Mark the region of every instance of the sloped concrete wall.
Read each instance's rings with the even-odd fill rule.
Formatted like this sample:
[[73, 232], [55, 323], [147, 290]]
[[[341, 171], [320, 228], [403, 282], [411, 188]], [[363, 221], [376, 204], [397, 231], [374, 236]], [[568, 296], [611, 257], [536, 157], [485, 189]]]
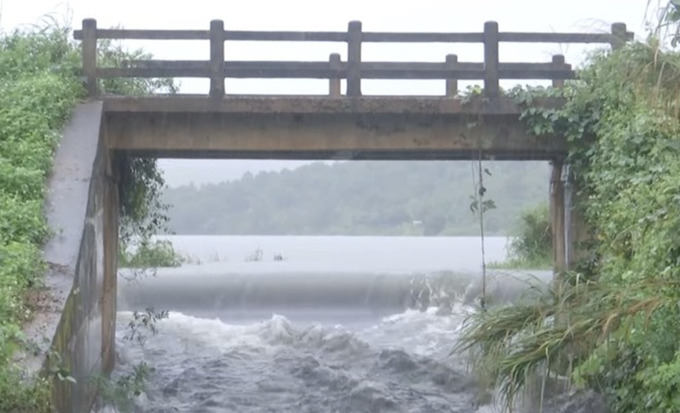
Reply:
[[44, 256], [50, 268], [46, 276], [47, 298], [43, 309], [28, 328], [29, 336], [43, 347], [43, 356], [25, 362], [36, 371], [50, 365], [64, 368], [76, 382], [53, 378], [53, 400], [58, 412], [89, 412], [96, 395], [96, 390], [92, 383], [92, 376], [110, 372], [115, 360], [114, 345], [116, 298], [117, 214], [117, 187], [111, 171], [109, 155], [105, 146], [101, 102], [88, 102], [77, 106], [65, 131], [54, 161], [53, 172], [49, 180], [49, 191], [46, 209], [48, 221], [55, 234], [45, 247]]

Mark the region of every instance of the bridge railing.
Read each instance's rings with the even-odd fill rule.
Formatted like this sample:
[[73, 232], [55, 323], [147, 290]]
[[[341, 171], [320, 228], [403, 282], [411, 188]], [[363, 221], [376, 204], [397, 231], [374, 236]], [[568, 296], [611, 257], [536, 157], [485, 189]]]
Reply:
[[[74, 38], [82, 41], [83, 70], [89, 94], [98, 96], [98, 79], [132, 77], [144, 78], [177, 77], [210, 78], [210, 97], [221, 97], [225, 96], [225, 78], [284, 78], [329, 79], [329, 96], [341, 97], [340, 80], [347, 80], [346, 95], [350, 97], [361, 97], [361, 79], [431, 79], [446, 80], [446, 96], [456, 96], [458, 89], [457, 80], [482, 80], [486, 97], [497, 97], [499, 93], [499, 81], [503, 79], [550, 80], [557, 85], [576, 76], [570, 64], [566, 63], [563, 55], [554, 55], [551, 62], [504, 63], [499, 61], [499, 46], [500, 42], [533, 43], [592, 43], [609, 44], [614, 50], [633, 38], [633, 33], [628, 32], [624, 23], [612, 23], [611, 33], [554, 33], [500, 32], [497, 22], [485, 22], [483, 32], [457, 33], [438, 33], [364, 32], [360, 21], [349, 22], [347, 32], [262, 31], [225, 30], [223, 20], [211, 20], [210, 30], [149, 30], [99, 29], [95, 19], [84, 19], [82, 29], [74, 31]], [[99, 39], [172, 40], [208, 40], [210, 44], [210, 59], [205, 61], [189, 60], [136, 60], [124, 62], [124, 67], [98, 67], [97, 62], [97, 43]], [[289, 41], [338, 42], [347, 44], [347, 59], [343, 62], [339, 54], [330, 54], [328, 61], [225, 61], [225, 44], [229, 41]], [[484, 62], [459, 62], [456, 54], [446, 55], [442, 62], [369, 62], [361, 60], [363, 43], [483, 43]]]

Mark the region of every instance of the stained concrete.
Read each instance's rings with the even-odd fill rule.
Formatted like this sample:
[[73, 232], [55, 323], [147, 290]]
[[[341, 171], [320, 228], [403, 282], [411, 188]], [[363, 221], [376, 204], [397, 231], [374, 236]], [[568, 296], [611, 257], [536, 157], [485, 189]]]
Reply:
[[42, 350], [38, 355], [23, 355], [28, 372], [34, 373], [51, 364], [57, 363], [75, 379], [75, 383], [53, 378], [53, 400], [58, 412], [89, 412], [95, 396], [95, 390], [91, 383], [91, 377], [107, 372], [113, 365], [113, 344], [115, 324], [115, 243], [105, 242], [105, 237], [115, 237], [117, 233], [117, 220], [115, 199], [116, 187], [109, 177], [108, 149], [103, 145], [102, 132], [103, 102], [91, 102], [77, 105], [65, 130], [55, 156], [45, 208], [46, 216], [54, 235], [44, 248], [44, 257], [49, 267], [45, 280], [46, 289], [40, 300], [38, 314], [26, 329], [28, 335]]
[[563, 157], [566, 152], [566, 140], [562, 137], [537, 137], [527, 133], [525, 124], [519, 120], [519, 114], [494, 114], [475, 116], [447, 113], [377, 113], [373, 112], [351, 113], [273, 113], [191, 112], [106, 112], [108, 142], [110, 148], [141, 156], [188, 158], [350, 159], [360, 160], [461, 160], [478, 159], [481, 150], [485, 159], [506, 160], [547, 160]]
[[[111, 149], [124, 151], [135, 156], [186, 158], [384, 160], [461, 160], [478, 159], [481, 150], [485, 159], [500, 160], [550, 160], [563, 157], [566, 152], [566, 140], [560, 136], [538, 138], [527, 133], [525, 124], [519, 118], [523, 110], [512, 98], [485, 99], [476, 97], [466, 100], [456, 98], [408, 96], [370, 97], [355, 98], [316, 96], [229, 96], [222, 98], [191, 96], [107, 97], [104, 106], [107, 128], [107, 143]], [[545, 99], [534, 103], [551, 108], [558, 107], [564, 102], [558, 99]]]
[[[491, 99], [480, 97], [473, 97], [464, 99], [457, 97], [419, 96], [399, 96], [337, 97], [321, 96], [229, 95], [222, 98], [214, 98], [201, 95], [182, 95], [139, 97], [107, 96], [104, 102], [105, 113], [183, 113], [298, 114], [391, 114], [466, 115], [513, 115], [517, 118], [524, 110], [514, 99], [505, 97]], [[533, 104], [546, 108], [560, 108], [564, 103], [565, 99], [555, 98], [535, 98]]]

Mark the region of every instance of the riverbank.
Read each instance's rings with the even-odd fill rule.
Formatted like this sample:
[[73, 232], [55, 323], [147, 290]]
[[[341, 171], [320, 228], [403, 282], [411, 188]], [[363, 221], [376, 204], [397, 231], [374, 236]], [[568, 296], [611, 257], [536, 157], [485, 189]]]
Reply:
[[69, 31], [54, 28], [47, 28], [42, 31], [0, 34], [0, 411], [49, 412], [49, 391], [47, 382], [37, 378], [26, 379], [22, 374], [23, 368], [14, 361], [14, 352], [31, 346], [22, 332], [22, 324], [32, 318], [40, 303], [42, 280], [46, 269], [41, 250], [43, 244], [52, 232], [47, 226], [43, 210], [47, 177], [51, 169], [53, 152], [59, 141], [61, 131], [74, 105], [83, 92], [76, 74], [79, 63], [77, 51], [68, 41]]

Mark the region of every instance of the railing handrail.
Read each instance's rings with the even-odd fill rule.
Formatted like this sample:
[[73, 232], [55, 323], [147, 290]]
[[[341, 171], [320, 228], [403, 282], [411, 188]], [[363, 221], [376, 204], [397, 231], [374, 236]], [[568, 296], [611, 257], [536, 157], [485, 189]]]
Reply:
[[[485, 72], [484, 64], [472, 62], [441, 63], [431, 62], [360, 62], [361, 79], [422, 79], [439, 80], [451, 77], [461, 80], [476, 80], [483, 79]], [[339, 60], [334, 68], [327, 62], [305, 61], [225, 61], [223, 72], [224, 78], [251, 78], [255, 72], [258, 78], [302, 78], [317, 79], [346, 78], [348, 74], [348, 62]], [[129, 60], [124, 68], [97, 68], [97, 78], [138, 77], [158, 76], [163, 77], [207, 77], [211, 61], [185, 60]], [[499, 63], [499, 77], [503, 79], [551, 79], [556, 78], [571, 79], [575, 75], [570, 65], [549, 63]]]
[[[98, 29], [95, 19], [84, 19], [82, 30], [74, 30], [74, 38], [83, 42], [83, 68], [90, 96], [97, 96], [97, 78], [128, 77], [203, 77], [211, 79], [210, 96], [224, 97], [224, 79], [230, 78], [328, 78], [330, 96], [340, 96], [340, 79], [347, 79], [347, 95], [351, 97], [361, 96], [361, 79], [439, 79], [447, 81], [446, 96], [456, 95], [458, 80], [484, 80], [485, 95], [495, 98], [499, 93], [499, 79], [547, 79], [556, 84], [575, 77], [575, 73], [561, 55], [555, 55], [551, 62], [529, 63], [499, 63], [499, 44], [511, 42], [532, 43], [592, 43], [609, 44], [614, 50], [633, 38], [633, 33], [628, 32], [624, 23], [612, 23], [611, 33], [555, 33], [499, 32], [497, 22], [485, 22], [484, 32], [453, 33], [437, 32], [362, 32], [361, 22], [353, 21], [349, 23], [347, 32], [327, 31], [261, 31], [225, 30], [222, 20], [211, 20], [210, 30], [154, 30]], [[97, 67], [97, 43], [99, 39], [174, 40], [210, 40], [210, 61], [169, 60], [128, 61], [126, 67], [112, 68]], [[286, 41], [341, 42], [347, 44], [347, 60], [343, 62], [338, 54], [332, 54], [327, 62], [244, 61], [224, 61], [224, 48], [227, 41]], [[447, 55], [444, 62], [366, 62], [361, 60], [361, 44], [366, 43], [389, 43], [482, 43], [484, 47], [484, 62], [458, 62], [457, 55]]]
[[[362, 32], [362, 42], [369, 43], [482, 43], [484, 39], [484, 32]], [[332, 42], [341, 43], [347, 41], [347, 32], [305, 31], [262, 31], [224, 30], [224, 41], [281, 41], [304, 42]], [[499, 42], [536, 43], [590, 43], [611, 44], [618, 40], [617, 35], [609, 33], [550, 32], [499, 32]], [[210, 30], [159, 30], [117, 29], [97, 29], [97, 39], [157, 40], [209, 40]], [[74, 30], [74, 40], [83, 40], [83, 30]], [[626, 40], [632, 40], [633, 32], [626, 32]]]

